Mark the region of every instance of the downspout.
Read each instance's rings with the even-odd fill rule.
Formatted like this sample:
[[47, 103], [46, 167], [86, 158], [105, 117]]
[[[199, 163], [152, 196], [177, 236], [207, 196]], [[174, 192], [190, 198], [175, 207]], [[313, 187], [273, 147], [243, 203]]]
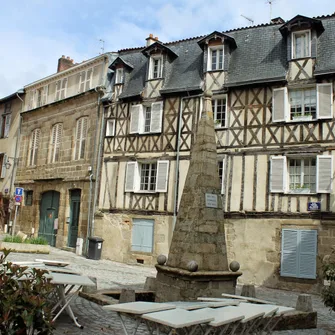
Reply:
[[[176, 163], [175, 174], [175, 178], [174, 199], [174, 203], [173, 224], [173, 230], [174, 230], [176, 222], [177, 216], [178, 198], [179, 184], [179, 172], [180, 152], [180, 141], [182, 125], [182, 121], [183, 101], [184, 99], [188, 99], [193, 98], [202, 97], [202, 93], [197, 95], [182, 97], [181, 100], [179, 114], [178, 128], [177, 143]], [[201, 108], [202, 103], [199, 103], [199, 108]]]

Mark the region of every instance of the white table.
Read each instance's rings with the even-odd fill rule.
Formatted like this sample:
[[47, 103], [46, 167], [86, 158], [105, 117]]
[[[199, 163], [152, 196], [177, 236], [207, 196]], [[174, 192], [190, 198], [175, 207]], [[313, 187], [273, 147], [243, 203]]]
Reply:
[[[149, 313], [162, 311], [164, 310], [175, 309], [176, 306], [171, 304], [161, 303], [145, 302], [140, 301], [136, 302], [125, 303], [112, 305], [103, 306], [103, 309], [116, 312], [121, 322], [125, 335], [129, 335], [123, 319], [121, 315], [125, 315], [134, 319], [135, 319], [136, 323], [133, 331], [133, 335], [135, 335], [139, 326], [143, 320], [142, 320], [141, 316], [144, 314]], [[147, 323], [148, 330], [151, 331]]]
[[226, 298], [239, 299], [240, 299], [256, 303], [267, 304], [275, 304], [275, 303], [268, 301], [260, 299], [250, 297], [235, 295], [227, 294], [223, 293], [222, 296]]
[[39, 259], [35, 259], [35, 262], [43, 263], [47, 265], [56, 266], [64, 267], [70, 264], [71, 263], [65, 262], [67, 261], [55, 260]]
[[242, 302], [247, 302], [247, 300], [245, 299], [236, 299], [222, 298], [204, 297], [198, 297], [197, 300], [207, 302], [221, 302], [226, 304], [226, 306], [228, 306], [239, 305], [241, 301]]
[[[206, 314], [199, 314], [199, 315], [194, 312], [188, 311], [184, 309], [176, 308], [177, 309], [168, 310], [164, 311], [145, 314], [141, 317], [145, 320], [148, 321], [154, 325], [156, 329], [158, 335], [159, 335], [159, 327], [164, 326], [170, 328], [168, 335], [178, 333], [178, 329], [183, 329], [183, 333], [190, 335], [192, 335], [201, 324], [205, 324], [210, 322], [214, 320], [214, 317]], [[148, 328], [152, 334], [149, 324]]]
[[233, 305], [237, 305], [241, 302], [236, 300], [234, 301], [232, 300], [231, 302], [221, 300], [223, 301], [178, 301], [166, 302], [166, 304], [171, 304], [175, 306], [177, 308], [185, 309], [186, 310], [190, 310], [203, 309], [207, 307], [210, 308], [216, 308]]
[[55, 305], [52, 309], [52, 312], [55, 312], [58, 307], [60, 307], [60, 309], [53, 319], [52, 321], [55, 321], [63, 311], [65, 309], [74, 322], [78, 327], [83, 328], [78, 322], [70, 306], [70, 303], [72, 300], [78, 293], [83, 286], [95, 286], [95, 284], [89, 277], [75, 274], [61, 273], [55, 272], [51, 272], [51, 283], [55, 286], [56, 290], [56, 294], [57, 300]]

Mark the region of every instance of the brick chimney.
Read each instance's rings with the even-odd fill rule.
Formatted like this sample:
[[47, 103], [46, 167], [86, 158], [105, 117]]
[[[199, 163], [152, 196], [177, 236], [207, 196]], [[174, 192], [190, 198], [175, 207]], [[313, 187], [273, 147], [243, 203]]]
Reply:
[[146, 45], [147, 47], [156, 42], [159, 41], [158, 38], [159, 37], [153, 37], [153, 34], [150, 34], [148, 38], [146, 38], [146, 42], [147, 40]]
[[61, 58], [59, 58], [58, 63], [57, 72], [60, 72], [66, 70], [71, 67], [75, 65], [73, 59], [69, 58], [71, 57], [65, 57], [63, 54]]
[[286, 22], [280, 17], [275, 18], [271, 19], [270, 23], [273, 24], [283, 24]]

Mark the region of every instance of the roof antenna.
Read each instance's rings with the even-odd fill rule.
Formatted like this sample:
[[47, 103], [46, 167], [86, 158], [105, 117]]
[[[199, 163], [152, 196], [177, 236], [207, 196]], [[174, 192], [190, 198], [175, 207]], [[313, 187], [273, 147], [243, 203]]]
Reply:
[[267, 0], [266, 3], [269, 4], [270, 10], [270, 21], [271, 23], [272, 15], [272, 4], [276, 1], [274, 0]]
[[98, 54], [103, 54], [104, 52], [104, 45], [105, 41], [103, 39], [99, 39], [99, 40], [101, 43], [102, 44], [100, 49], [102, 49], [100, 50], [103, 51]]
[[247, 20], [252, 24], [250, 25], [254, 25], [254, 20], [248, 17], [241, 14], [241, 16]]

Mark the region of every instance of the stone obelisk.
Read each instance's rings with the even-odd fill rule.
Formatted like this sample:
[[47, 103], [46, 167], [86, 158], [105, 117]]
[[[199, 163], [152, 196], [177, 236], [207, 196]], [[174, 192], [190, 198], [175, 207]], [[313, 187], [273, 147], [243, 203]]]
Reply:
[[221, 293], [235, 293], [236, 281], [241, 272], [229, 272], [223, 217], [220, 178], [219, 180], [217, 153], [214, 124], [211, 101], [212, 96], [211, 92], [205, 92], [204, 101], [204, 106], [199, 123], [194, 144], [191, 151], [190, 164], [182, 195], [175, 227], [166, 265], [156, 265], [157, 273], [156, 301], [187, 300], [192, 300], [202, 295], [209, 296], [221, 296]]

